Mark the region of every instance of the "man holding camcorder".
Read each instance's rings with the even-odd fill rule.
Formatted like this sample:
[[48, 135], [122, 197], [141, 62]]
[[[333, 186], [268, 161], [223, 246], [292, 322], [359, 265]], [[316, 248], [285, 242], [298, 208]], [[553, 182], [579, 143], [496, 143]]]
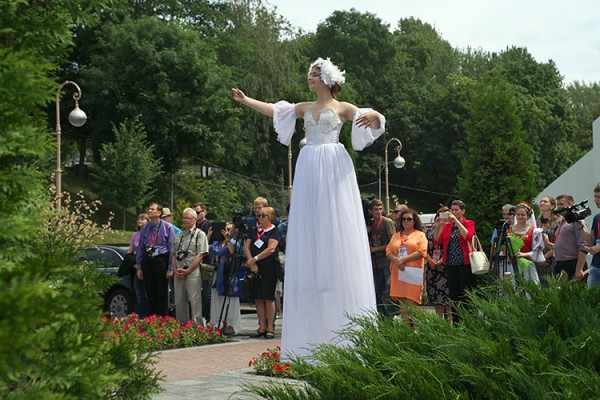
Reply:
[[[573, 196], [564, 194], [556, 197], [557, 207], [552, 213], [562, 215], [563, 219], [555, 235], [554, 243], [549, 241], [547, 235], [544, 234], [544, 240], [547, 247], [552, 248], [555, 256], [556, 263], [554, 269], [554, 274], [559, 275], [563, 270], [567, 273], [569, 278], [574, 278], [579, 281], [584, 278], [584, 268], [586, 264], [586, 258], [589, 250], [585, 240], [586, 236], [589, 231], [583, 219], [588, 215], [589, 208], [583, 206], [584, 201], [576, 206]], [[584, 207], [579, 210], [578, 207]]]
[[[589, 247], [589, 253], [593, 255], [588, 280], [588, 287], [596, 286], [600, 286], [600, 212], [594, 216], [591, 231], [586, 237]], [[600, 209], [600, 182], [594, 189], [594, 200], [596, 207]]]

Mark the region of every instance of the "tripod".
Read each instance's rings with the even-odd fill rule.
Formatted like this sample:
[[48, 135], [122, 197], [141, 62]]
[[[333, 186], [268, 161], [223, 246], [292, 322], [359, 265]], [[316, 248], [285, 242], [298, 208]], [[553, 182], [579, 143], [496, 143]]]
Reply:
[[239, 275], [243, 258], [240, 243], [244, 243], [245, 235], [241, 234], [236, 239], [236, 245], [234, 245], [234, 252], [230, 254], [229, 250], [221, 257], [225, 257], [223, 268], [223, 280], [224, 298], [217, 326], [221, 331], [227, 335], [225, 331], [227, 326], [226, 320], [227, 321], [231, 300], [232, 297], [239, 297], [240, 289], [240, 284]]
[[[514, 280], [514, 275], [519, 273], [519, 269], [517, 259], [511, 242], [508, 238], [508, 232], [509, 222], [505, 222], [502, 226], [496, 228], [497, 235], [492, 244], [490, 267], [488, 278], [491, 282], [495, 278], [504, 279], [507, 272], [511, 272]], [[512, 267], [512, 272], [509, 266], [509, 260]]]

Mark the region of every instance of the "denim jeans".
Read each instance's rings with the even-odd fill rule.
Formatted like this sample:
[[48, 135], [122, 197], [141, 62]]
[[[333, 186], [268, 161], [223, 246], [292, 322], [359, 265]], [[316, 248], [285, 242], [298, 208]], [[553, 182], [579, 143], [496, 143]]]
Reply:
[[588, 286], [589, 287], [596, 286], [600, 286], [600, 266], [591, 265], [589, 274], [587, 282]]
[[149, 305], [145, 289], [143, 280], [138, 279], [136, 272], [133, 282], [136, 295], [137, 312], [140, 319], [149, 316]]
[[386, 316], [389, 316], [391, 312], [391, 308], [389, 296], [390, 290], [390, 273], [389, 268], [390, 267], [386, 266], [382, 268], [374, 268], [374, 277], [375, 291], [377, 307], [378, 312], [379, 312]]

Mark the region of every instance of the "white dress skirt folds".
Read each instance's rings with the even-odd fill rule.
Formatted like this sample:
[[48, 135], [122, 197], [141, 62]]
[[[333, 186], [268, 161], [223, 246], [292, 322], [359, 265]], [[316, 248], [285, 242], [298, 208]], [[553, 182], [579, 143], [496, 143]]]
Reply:
[[[288, 360], [291, 355], [309, 356], [313, 346], [323, 343], [329, 343], [343, 346], [349, 344], [339, 339], [336, 332], [346, 327], [349, 323], [348, 316], [368, 315], [376, 313], [376, 306], [370, 252], [360, 196], [353, 163], [344, 146], [338, 141], [343, 122], [334, 110], [327, 109], [317, 116], [313, 116], [309, 110], [303, 115], [307, 142], [299, 154], [295, 170], [286, 246], [286, 275], [284, 285], [284, 312], [281, 357]], [[296, 114], [294, 105], [283, 101], [274, 104], [274, 126], [281, 144], [289, 145], [295, 128]], [[356, 118], [370, 109], [360, 109], [354, 114], [352, 130], [352, 145], [355, 150], [363, 150], [382, 134], [385, 128], [385, 119], [381, 118], [381, 129], [360, 128], [355, 124]]]

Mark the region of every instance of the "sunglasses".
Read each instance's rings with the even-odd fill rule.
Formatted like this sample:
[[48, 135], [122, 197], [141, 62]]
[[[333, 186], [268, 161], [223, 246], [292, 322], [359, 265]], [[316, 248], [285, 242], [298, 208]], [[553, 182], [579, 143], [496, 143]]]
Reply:
[[403, 218], [400, 220], [405, 221], [413, 221], [413, 218]]
[[401, 210], [395, 210], [391, 212], [395, 213], [393, 214], [397, 214], [403, 211]]
[[268, 217], [269, 215], [265, 213], [259, 213], [261, 214], [257, 214], [257, 217], [261, 218]]

